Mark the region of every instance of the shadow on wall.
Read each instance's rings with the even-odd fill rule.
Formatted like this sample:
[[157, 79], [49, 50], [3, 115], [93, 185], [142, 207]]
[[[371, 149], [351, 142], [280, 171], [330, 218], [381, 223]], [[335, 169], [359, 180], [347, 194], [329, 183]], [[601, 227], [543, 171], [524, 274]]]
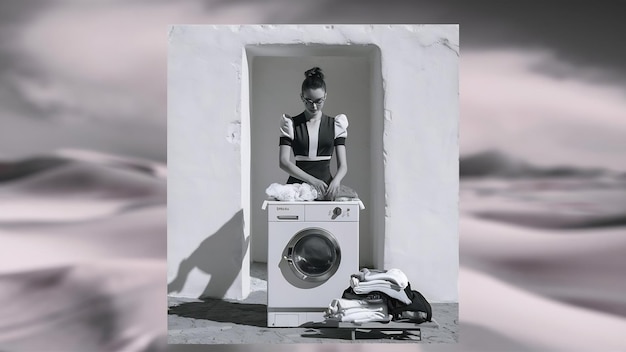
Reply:
[[196, 268], [212, 276], [199, 298], [213, 297], [218, 298], [223, 298], [228, 289], [232, 285], [242, 268], [242, 261], [249, 244], [249, 237], [244, 239], [243, 220], [243, 209], [241, 209], [226, 223], [218, 230], [206, 238], [192, 254], [180, 263], [177, 275], [168, 285], [168, 293], [180, 292], [184, 286], [191, 271]]

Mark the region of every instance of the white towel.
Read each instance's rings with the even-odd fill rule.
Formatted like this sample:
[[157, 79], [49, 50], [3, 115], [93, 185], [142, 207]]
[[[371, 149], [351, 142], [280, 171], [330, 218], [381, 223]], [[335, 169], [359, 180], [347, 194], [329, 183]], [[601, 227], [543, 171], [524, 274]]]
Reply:
[[409, 282], [407, 276], [399, 269], [393, 268], [385, 271], [373, 270], [365, 268], [362, 268], [359, 273], [351, 275], [354, 277], [358, 277], [359, 281], [365, 281], [384, 280], [389, 281], [399, 286], [403, 289], [406, 288]]
[[406, 304], [412, 303], [411, 299], [407, 296], [405, 291], [402, 289], [388, 281], [382, 280], [378, 280], [367, 282], [361, 282], [357, 277], [350, 277], [350, 284], [353, 290], [357, 294], [366, 294], [375, 291], [383, 292], [389, 296], [398, 300]]
[[364, 289], [365, 289], [369, 287], [376, 287], [383, 286], [391, 288], [398, 291], [403, 290], [403, 287], [400, 286], [392, 282], [384, 280], [373, 280], [369, 281], [360, 281], [358, 282], [358, 286]]
[[387, 307], [383, 302], [373, 303], [363, 300], [333, 299], [325, 312], [325, 318], [329, 320], [333, 320], [345, 322], [355, 322], [359, 323], [371, 321], [389, 321], [389, 316]]
[[349, 322], [360, 323], [378, 321], [388, 321], [389, 319], [388, 315], [381, 311], [376, 312], [372, 311], [352, 311], [354, 312], [347, 313], [343, 315], [339, 318], [342, 322]]
[[345, 299], [341, 298], [343, 299], [335, 299], [337, 305], [339, 310], [344, 310], [352, 308], [358, 308], [367, 307], [371, 306], [370, 303], [364, 300], [357, 300]]
[[352, 300], [339, 298], [337, 299], [333, 299], [329, 305], [329, 307], [327, 311], [333, 313], [333, 314], [341, 312], [347, 309], [353, 308], [357, 308], [368, 307], [368, 302], [361, 300]]

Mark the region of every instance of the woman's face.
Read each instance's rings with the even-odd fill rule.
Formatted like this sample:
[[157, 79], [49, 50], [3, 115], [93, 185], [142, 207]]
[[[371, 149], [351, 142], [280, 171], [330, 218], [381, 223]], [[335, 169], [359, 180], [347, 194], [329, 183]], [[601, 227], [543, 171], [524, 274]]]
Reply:
[[318, 88], [316, 89], [306, 89], [302, 91], [301, 97], [305, 105], [306, 110], [310, 113], [316, 113], [322, 110], [323, 105], [326, 98], [326, 91], [322, 88]]

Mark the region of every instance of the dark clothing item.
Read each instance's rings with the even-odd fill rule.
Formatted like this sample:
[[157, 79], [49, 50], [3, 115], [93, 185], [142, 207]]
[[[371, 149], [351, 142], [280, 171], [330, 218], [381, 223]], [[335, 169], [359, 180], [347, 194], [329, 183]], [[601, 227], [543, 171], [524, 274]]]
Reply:
[[[334, 151], [334, 147], [338, 145], [345, 145], [347, 134], [347, 128], [348, 124], [346, 116], [342, 114], [332, 117], [323, 114], [318, 122], [307, 121], [304, 112], [294, 117], [290, 117], [283, 115], [281, 122], [281, 135], [279, 144], [291, 146], [294, 154], [297, 166], [307, 173], [329, 184], [332, 181], [333, 177], [330, 171], [330, 161]], [[305, 183], [301, 180], [290, 176], [286, 184], [299, 183]]]
[[[330, 160], [321, 160], [319, 161], [296, 161], [296, 165], [300, 168], [305, 172], [329, 184], [333, 178], [330, 171]], [[301, 183], [305, 182], [301, 180], [292, 176], [290, 176], [286, 184]]]

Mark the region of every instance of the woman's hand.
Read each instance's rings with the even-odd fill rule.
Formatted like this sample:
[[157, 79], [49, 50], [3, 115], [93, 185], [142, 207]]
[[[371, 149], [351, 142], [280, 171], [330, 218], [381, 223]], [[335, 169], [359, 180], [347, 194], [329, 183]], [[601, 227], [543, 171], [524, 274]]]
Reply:
[[318, 199], [322, 197], [321, 196], [326, 194], [328, 186], [325, 182], [316, 178], [313, 178], [309, 184], [317, 191], [318, 195]]
[[340, 182], [333, 180], [328, 187], [325, 195], [325, 199], [333, 201], [336, 196], [339, 190], [340, 186]]

